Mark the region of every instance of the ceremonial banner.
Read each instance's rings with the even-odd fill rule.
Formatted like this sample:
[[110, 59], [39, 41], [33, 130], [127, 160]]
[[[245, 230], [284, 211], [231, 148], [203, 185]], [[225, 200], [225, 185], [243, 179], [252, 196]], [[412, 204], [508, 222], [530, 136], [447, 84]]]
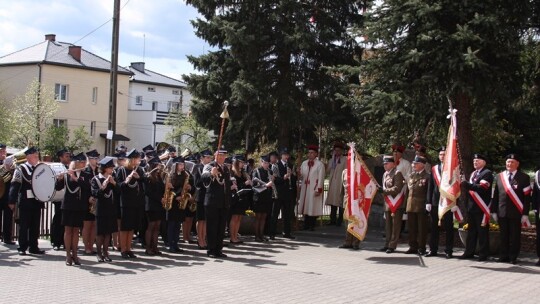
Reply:
[[[457, 131], [456, 110], [452, 109], [450, 111], [450, 118], [451, 122], [448, 136], [446, 152], [443, 164], [439, 191], [440, 189], [441, 199], [439, 203], [439, 220], [441, 220], [445, 213], [452, 209], [456, 204], [461, 192], [460, 179], [460, 168], [458, 152]], [[456, 216], [459, 212], [459, 208], [455, 214]]]
[[349, 143], [350, 148], [348, 153], [347, 168], [347, 191], [348, 197], [347, 201], [346, 216], [349, 222], [347, 231], [360, 240], [363, 241], [367, 232], [369, 214], [372, 200], [377, 191], [375, 179], [369, 171], [366, 165], [356, 153], [354, 143]]

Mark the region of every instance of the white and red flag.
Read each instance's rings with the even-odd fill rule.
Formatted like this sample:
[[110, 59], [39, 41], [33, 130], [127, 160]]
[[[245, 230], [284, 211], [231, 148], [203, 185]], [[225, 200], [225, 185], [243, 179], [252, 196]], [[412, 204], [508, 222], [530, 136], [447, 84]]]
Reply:
[[362, 241], [367, 233], [368, 223], [368, 219], [372, 200], [376, 194], [377, 188], [375, 179], [365, 164], [356, 152], [354, 143], [349, 143], [350, 148], [348, 153], [347, 166], [347, 193], [348, 197], [347, 201], [346, 216], [349, 222], [347, 231]]
[[450, 211], [454, 206], [454, 215], [460, 222], [462, 218], [461, 213], [457, 207], [457, 201], [461, 193], [460, 178], [460, 173], [461, 171], [458, 152], [457, 130], [456, 109], [450, 109], [450, 115], [449, 115], [451, 122], [448, 135], [447, 145], [445, 157], [443, 162], [442, 171], [439, 190], [440, 190], [441, 198], [439, 202], [439, 222], [446, 212]]

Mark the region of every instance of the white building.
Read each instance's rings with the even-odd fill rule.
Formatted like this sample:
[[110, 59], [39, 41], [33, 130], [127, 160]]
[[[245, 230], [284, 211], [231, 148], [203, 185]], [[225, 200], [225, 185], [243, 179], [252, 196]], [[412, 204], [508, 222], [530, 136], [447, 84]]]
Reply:
[[[167, 142], [167, 135], [173, 128], [164, 124], [166, 118], [170, 112], [177, 109], [181, 109], [184, 114], [189, 111], [191, 96], [187, 90], [184, 82], [160, 74], [147, 69], [144, 62], [137, 62], [130, 65], [129, 69], [133, 74], [130, 79], [129, 89], [128, 116], [128, 126], [127, 135], [130, 139], [129, 146], [138, 149], [150, 144], [155, 146], [158, 142]], [[169, 142], [176, 145], [181, 144]]]

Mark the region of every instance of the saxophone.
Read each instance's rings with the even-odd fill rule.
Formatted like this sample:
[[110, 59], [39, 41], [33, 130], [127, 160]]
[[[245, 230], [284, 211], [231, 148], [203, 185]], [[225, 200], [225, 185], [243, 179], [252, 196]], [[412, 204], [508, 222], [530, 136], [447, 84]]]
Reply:
[[[181, 210], [185, 210], [188, 205], [188, 203], [192, 200], [192, 196], [188, 191], [187, 187], [189, 187], [189, 175], [185, 170], [184, 172], [185, 176], [184, 185], [183, 183], [182, 193], [180, 201], [179, 207]], [[192, 207], [190, 206], [189, 210], [191, 210]]]
[[163, 208], [167, 211], [171, 209], [172, 208], [172, 204], [174, 200], [176, 194], [175, 193], [169, 186], [171, 181], [169, 172], [165, 172], [166, 176], [165, 181], [166, 188], [165, 186], [165, 191], [162, 204], [163, 204]]

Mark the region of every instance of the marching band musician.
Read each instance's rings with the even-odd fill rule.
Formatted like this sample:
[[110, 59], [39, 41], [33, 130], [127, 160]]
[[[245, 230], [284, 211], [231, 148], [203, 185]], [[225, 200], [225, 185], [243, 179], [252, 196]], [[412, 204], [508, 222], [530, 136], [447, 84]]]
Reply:
[[[116, 165], [113, 170], [113, 176], [117, 181], [117, 174], [119, 168], [124, 166], [127, 164], [126, 153], [122, 150], [124, 150], [125, 146], [121, 146], [117, 148], [117, 152], [112, 156], [116, 158]], [[115, 191], [114, 195], [114, 199], [117, 212], [116, 211], [117, 225], [118, 229], [121, 225], [121, 217], [120, 188], [115, 186], [114, 191]], [[118, 230], [112, 234], [112, 240], [113, 250], [117, 250], [120, 251], [119, 240], [119, 230]]]
[[57, 191], [65, 188], [65, 193], [61, 204], [62, 216], [62, 221], [61, 223], [64, 227], [64, 245], [66, 253], [66, 265], [70, 267], [73, 263], [80, 266], [80, 261], [78, 257], [78, 252], [79, 232], [83, 225], [83, 221], [88, 211], [88, 201], [83, 201], [82, 190], [85, 181], [82, 174], [81, 169], [85, 168], [86, 162], [86, 157], [82, 152], [72, 158], [67, 172], [62, 179], [58, 179], [55, 187]]
[[154, 157], [148, 161], [151, 170], [147, 174], [147, 179], [145, 180], [146, 192], [145, 210], [148, 223], [147, 229], [145, 234], [146, 248], [145, 253], [148, 255], [161, 255], [161, 253], [157, 247], [161, 221], [165, 219], [165, 212], [163, 208], [162, 200], [165, 192], [165, 185], [164, 185], [162, 165], [158, 157]]
[[207, 149], [200, 152], [200, 162], [194, 166], [193, 170], [193, 174], [194, 182], [196, 186], [196, 196], [195, 196], [197, 204], [196, 219], [197, 217], [197, 234], [198, 248], [202, 250], [207, 250], [206, 233], [206, 219], [204, 203], [205, 199], [206, 191], [206, 187], [203, 186], [202, 174], [204, 166], [211, 162], [213, 158], [213, 153]]
[[225, 258], [228, 256], [222, 252], [226, 221], [228, 210], [230, 206], [231, 192], [231, 186], [230, 173], [224, 163], [227, 153], [226, 149], [219, 149], [215, 154], [215, 161], [209, 163], [203, 168], [202, 179], [203, 185], [206, 189], [204, 205], [207, 224], [207, 256], [214, 258]]
[[113, 232], [118, 231], [116, 216], [116, 212], [117, 212], [114, 200], [115, 188], [117, 184], [112, 175], [114, 166], [113, 158], [109, 157], [104, 157], [99, 163], [99, 174], [92, 179], [91, 184], [92, 194], [96, 199], [96, 219], [97, 235], [96, 239], [97, 247], [97, 262], [111, 262], [108, 252], [108, 246], [111, 240], [111, 236]]
[[[196, 215], [196, 211], [192, 211], [187, 206], [183, 211], [184, 215], [182, 223], [182, 228], [183, 242], [187, 242], [190, 244], [195, 244], [198, 242], [191, 238], [191, 233], [193, 226], [193, 220]], [[195, 193], [196, 189], [194, 186], [193, 176], [187, 170], [184, 164], [184, 170], [190, 177], [191, 186], [193, 191], [192, 192], [190, 188], [190, 193], [193, 195], [191, 199], [195, 200]], [[188, 159], [184, 158], [184, 162]], [[194, 201], [195, 205], [197, 203]]]
[[97, 169], [99, 154], [95, 149], [86, 153], [87, 159], [87, 166], [82, 173], [82, 176], [85, 181], [82, 188], [82, 195], [83, 201], [87, 203], [88, 208], [84, 219], [82, 233], [85, 254], [90, 255], [97, 254], [93, 249], [96, 235], [95, 218], [94, 211], [96, 199], [92, 196], [91, 189], [91, 181], [98, 173], [98, 167]]
[[251, 197], [251, 191], [241, 193], [240, 190], [250, 188], [251, 186], [251, 179], [244, 169], [245, 159], [243, 155], [235, 155], [233, 159], [232, 172], [233, 193], [232, 196], [230, 212], [231, 216], [229, 227], [230, 243], [235, 244], [244, 243], [238, 239], [238, 233], [240, 226], [242, 217], [250, 205]]
[[167, 218], [167, 233], [169, 249], [169, 252], [174, 253], [179, 253], [184, 251], [178, 247], [180, 229], [180, 224], [182, 223], [185, 216], [184, 210], [180, 210], [180, 200], [181, 202], [185, 190], [193, 194], [195, 189], [193, 185], [193, 181], [191, 176], [185, 169], [185, 161], [183, 157], [179, 156], [172, 159], [173, 167], [170, 178], [168, 188], [174, 192], [174, 198], [172, 202], [171, 207], [167, 212], [166, 216]]
[[131, 149], [126, 155], [128, 161], [126, 165], [118, 169], [116, 181], [120, 188], [121, 198], [121, 210], [120, 239], [121, 255], [123, 259], [136, 258], [135, 254], [132, 251], [132, 242], [134, 230], [138, 229], [140, 223], [139, 214], [139, 208], [144, 205], [144, 186], [143, 184], [145, 179], [143, 170], [139, 166], [141, 159], [141, 154], [135, 149]]
[[19, 215], [19, 237], [18, 242], [19, 244], [18, 251], [20, 255], [26, 255], [27, 248], [31, 254], [44, 254], [45, 252], [38, 247], [38, 241], [41, 216], [41, 210], [45, 204], [35, 198], [32, 189], [32, 173], [39, 161], [39, 157], [38, 150], [34, 147], [30, 147], [24, 152], [26, 156], [26, 163], [22, 164], [14, 171], [14, 175], [11, 183], [9, 195], [9, 204], [12, 211], [15, 207], [15, 205], [18, 201]]
[[10, 163], [5, 161], [7, 152], [5, 144], [0, 144], [0, 166], [4, 172], [0, 178], [4, 179], [4, 193], [0, 195], [0, 211], [2, 214], [2, 235], [3, 243], [7, 245], [14, 245], [15, 243], [12, 239], [13, 215], [13, 211], [10, 207], [8, 203], [10, 184], [11, 186], [11, 180], [13, 176], [15, 167], [14, 163]]
[[252, 180], [255, 187], [263, 188], [263, 190], [259, 192], [254, 189], [253, 198], [253, 210], [256, 214], [255, 223], [255, 241], [259, 242], [268, 241], [268, 239], [264, 237], [264, 230], [267, 214], [271, 212], [272, 208], [272, 192], [273, 182], [272, 177], [273, 173], [270, 169], [270, 160], [268, 156], [263, 156], [261, 159], [261, 166], [256, 169], [252, 172]]
[[[63, 244], [64, 246], [64, 228], [61, 222], [62, 215], [61, 206], [61, 201], [56, 201], [52, 203], [54, 207], [54, 215], [51, 224], [51, 243], [53, 250], [58, 251]], [[58, 161], [64, 165], [68, 170], [71, 160], [71, 153], [66, 149], [60, 149], [56, 154]], [[57, 182], [63, 183], [63, 176], [65, 175], [60, 175]]]

